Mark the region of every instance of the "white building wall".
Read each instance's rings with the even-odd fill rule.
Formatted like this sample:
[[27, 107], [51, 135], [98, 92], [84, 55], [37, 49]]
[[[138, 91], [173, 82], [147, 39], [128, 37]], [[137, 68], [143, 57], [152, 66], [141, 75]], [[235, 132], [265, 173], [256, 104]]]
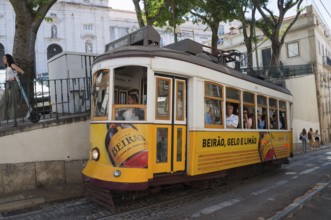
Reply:
[[315, 80], [315, 76], [312, 74], [303, 77], [295, 78], [290, 79], [286, 80], [286, 86], [291, 92], [293, 96], [292, 115], [293, 140], [295, 144], [299, 142], [299, 135], [304, 127], [307, 131], [312, 127], [315, 132], [316, 128], [318, 131], [320, 127], [319, 122], [318, 111], [318, 105], [316, 97], [317, 96], [316, 91]]

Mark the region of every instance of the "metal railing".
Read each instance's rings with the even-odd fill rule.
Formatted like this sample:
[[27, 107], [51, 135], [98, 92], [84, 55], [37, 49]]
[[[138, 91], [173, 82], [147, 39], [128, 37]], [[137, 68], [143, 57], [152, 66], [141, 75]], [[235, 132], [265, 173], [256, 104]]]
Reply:
[[[55, 79], [47, 80], [37, 79], [31, 82], [23, 82], [24, 88], [29, 88], [33, 88], [34, 103], [29, 102], [31, 106], [40, 116], [41, 120], [46, 119], [59, 119], [59, 117], [85, 113], [89, 113], [91, 104], [91, 78], [84, 78]], [[18, 87], [14, 86], [10, 89], [11, 93], [17, 95], [8, 95], [5, 89], [9, 86], [9, 83], [0, 83], [0, 129], [9, 126], [17, 126], [25, 122], [29, 122], [28, 115], [29, 117], [28, 110], [26, 103], [25, 103]], [[27, 89], [24, 89], [29, 97], [31, 92]], [[8, 109], [8, 103], [14, 103], [9, 106], [13, 107]], [[30, 86], [32, 82], [33, 87]]]
[[274, 66], [255, 68], [257, 67], [251, 68], [241, 68], [240, 71], [249, 75], [256, 77], [269, 79], [272, 78], [288, 78], [297, 76], [301, 75], [305, 75], [312, 74], [313, 72], [313, 65], [311, 64], [306, 64], [304, 65], [291, 65], [272, 67]]

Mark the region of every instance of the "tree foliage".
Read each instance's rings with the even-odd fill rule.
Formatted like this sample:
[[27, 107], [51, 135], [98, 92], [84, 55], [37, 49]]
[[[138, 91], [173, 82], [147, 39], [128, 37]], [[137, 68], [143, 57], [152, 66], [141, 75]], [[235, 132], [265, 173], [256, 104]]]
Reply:
[[[291, 28], [298, 18], [301, 13], [301, 9], [300, 8], [303, 0], [277, 0], [277, 6], [279, 14], [276, 16], [273, 11], [267, 7], [268, 0], [252, 0], [252, 2], [263, 18], [257, 21], [257, 26], [261, 29], [265, 36], [269, 38], [272, 44], [272, 53], [271, 62], [270, 66], [278, 66], [280, 63], [280, 52], [283, 45], [285, 41], [285, 37]], [[285, 15], [291, 8], [296, 7], [297, 12], [292, 21], [286, 26], [283, 25]], [[281, 29], [284, 28], [284, 30]]]
[[[253, 43], [256, 39], [255, 38], [254, 32], [255, 26], [255, 17], [256, 7], [252, 4], [250, 0], [231, 0], [231, 4], [232, 9], [230, 9], [233, 13], [234, 17], [242, 23], [242, 26], [244, 41], [247, 51], [247, 57], [244, 59], [247, 59], [248, 67], [252, 67], [253, 65]], [[251, 14], [248, 17], [247, 14]]]
[[[194, 4], [195, 0], [132, 0], [135, 6], [138, 21], [140, 28], [146, 25], [152, 25], [160, 27], [167, 26], [173, 27], [175, 35], [175, 42], [176, 40], [176, 35], [175, 30], [177, 26], [185, 22], [184, 16], [190, 11]], [[140, 3], [143, 5], [143, 9], [141, 8]]]
[[206, 25], [211, 29], [212, 33], [212, 39], [211, 46], [214, 53], [217, 48], [219, 23], [222, 21], [231, 20], [233, 20], [234, 16], [232, 9], [231, 1], [204, 0], [196, 1], [196, 6], [189, 12], [193, 15], [189, 18], [195, 23], [201, 23]]

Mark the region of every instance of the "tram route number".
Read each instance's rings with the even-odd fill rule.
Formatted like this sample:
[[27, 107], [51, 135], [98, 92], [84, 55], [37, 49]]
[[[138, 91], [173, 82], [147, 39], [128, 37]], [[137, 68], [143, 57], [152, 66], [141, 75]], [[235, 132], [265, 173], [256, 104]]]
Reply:
[[208, 147], [218, 147], [235, 146], [244, 145], [255, 144], [257, 143], [257, 139], [256, 137], [242, 138], [228, 138], [228, 139], [217, 137], [219, 138], [211, 139], [202, 139], [202, 146], [203, 148]]

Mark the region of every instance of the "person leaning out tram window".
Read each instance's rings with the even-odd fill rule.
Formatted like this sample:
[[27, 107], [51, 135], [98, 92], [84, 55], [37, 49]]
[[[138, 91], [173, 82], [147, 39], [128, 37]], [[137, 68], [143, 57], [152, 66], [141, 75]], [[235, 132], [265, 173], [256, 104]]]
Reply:
[[229, 128], [237, 128], [238, 126], [239, 121], [238, 116], [233, 114], [234, 107], [233, 104], [227, 104], [226, 111], [226, 127]]

